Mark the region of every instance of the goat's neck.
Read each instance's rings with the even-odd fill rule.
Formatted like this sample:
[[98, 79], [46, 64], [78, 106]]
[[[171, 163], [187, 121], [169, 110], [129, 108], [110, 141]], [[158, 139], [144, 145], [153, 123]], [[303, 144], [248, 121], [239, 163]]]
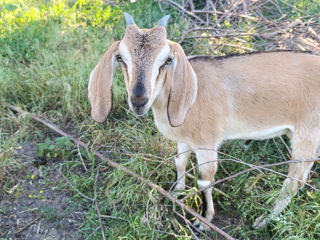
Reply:
[[163, 86], [159, 94], [156, 98], [152, 106], [152, 109], [155, 116], [153, 117], [157, 118], [156, 117], [164, 114], [167, 115], [167, 110], [169, 94], [170, 88], [169, 83], [170, 82], [166, 81]]
[[176, 134], [176, 129], [171, 127], [170, 123], [169, 123], [167, 111], [169, 93], [170, 89], [170, 86], [166, 83], [158, 96], [155, 100], [152, 106], [152, 109], [154, 117], [155, 123], [160, 132], [166, 137], [172, 140], [178, 140]]
[[161, 89], [160, 93], [154, 101], [152, 106], [152, 110], [154, 115], [155, 120], [157, 121], [157, 118], [161, 117], [161, 118], [165, 117], [162, 115], [167, 115], [168, 100], [169, 94], [169, 88], [167, 85], [169, 84], [164, 84], [163, 88]]

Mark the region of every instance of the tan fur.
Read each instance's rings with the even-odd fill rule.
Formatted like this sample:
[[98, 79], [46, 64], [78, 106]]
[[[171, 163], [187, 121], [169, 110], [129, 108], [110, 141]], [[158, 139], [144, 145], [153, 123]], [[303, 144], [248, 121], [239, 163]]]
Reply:
[[197, 95], [197, 79], [195, 74], [183, 50], [179, 44], [173, 42], [169, 42], [173, 55], [176, 59], [176, 63], [174, 67], [173, 65], [174, 71], [167, 71], [167, 77], [171, 83], [169, 97], [169, 101], [167, 109], [168, 113], [168, 118], [171, 126], [176, 127], [183, 124], [186, 116], [191, 107], [194, 103], [195, 99]]
[[91, 115], [94, 120], [98, 122], [104, 122], [111, 110], [112, 106], [112, 83], [114, 71], [114, 57], [118, 49], [119, 41], [112, 44], [108, 50], [104, 55], [102, 59], [97, 65], [91, 74], [88, 89], [88, 97], [92, 108], [91, 111]]
[[[302, 160], [308, 160], [316, 157], [320, 142], [320, 57], [312, 54], [289, 52], [274, 52], [237, 56], [219, 59], [200, 57], [193, 57], [188, 60], [180, 46], [176, 43], [166, 40], [165, 28], [161, 27], [156, 27], [150, 30], [140, 29], [134, 25], [129, 25], [127, 29], [123, 41], [129, 50], [132, 61], [132, 76], [126, 72], [126, 67], [122, 66], [125, 73], [126, 85], [129, 97], [129, 107], [138, 114], [147, 112], [151, 106], [155, 122], [158, 128], [166, 137], [179, 143], [178, 153], [182, 154], [184, 150], [192, 149], [196, 154], [199, 166], [201, 182], [212, 182], [217, 168], [217, 151], [222, 142], [229, 139], [264, 139], [284, 134], [288, 135], [292, 143], [293, 159]], [[272, 215], [258, 218], [253, 226], [260, 227], [267, 223], [275, 214], [279, 214], [287, 205], [292, 197], [303, 184], [295, 180], [305, 181], [312, 166], [311, 162], [290, 164], [288, 176], [273, 207]], [[139, 80], [137, 74], [141, 74], [141, 69], [143, 73], [143, 85], [146, 90], [145, 96], [149, 99], [147, 104], [138, 110], [134, 109], [130, 101], [132, 90]], [[156, 81], [151, 83], [152, 67], [157, 56], [166, 45], [170, 46], [170, 53], [162, 58], [173, 57], [173, 62], [160, 68]], [[177, 157], [176, 162], [178, 179], [176, 189], [184, 189], [184, 176], [188, 154]], [[204, 194], [208, 204], [205, 215], [211, 222], [214, 212], [210, 187]], [[90, 92], [104, 99], [111, 92], [103, 93], [96, 88]], [[95, 100], [93, 105], [95, 115], [100, 107], [95, 107]], [[98, 119], [103, 119], [106, 114], [105, 110], [101, 115]], [[151, 91], [152, 84], [155, 84], [155, 89]]]

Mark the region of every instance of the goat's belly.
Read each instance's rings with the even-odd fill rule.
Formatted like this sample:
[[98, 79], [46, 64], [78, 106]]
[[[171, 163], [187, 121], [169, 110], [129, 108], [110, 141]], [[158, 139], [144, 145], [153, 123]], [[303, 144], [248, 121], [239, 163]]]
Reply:
[[231, 129], [234, 131], [229, 131], [225, 134], [225, 138], [228, 139], [246, 139], [261, 140], [275, 137], [280, 136], [286, 134], [286, 135], [290, 135], [291, 134], [293, 130], [293, 126], [288, 125], [284, 125], [282, 126], [278, 126], [266, 128], [258, 129], [243, 128], [241, 129]]

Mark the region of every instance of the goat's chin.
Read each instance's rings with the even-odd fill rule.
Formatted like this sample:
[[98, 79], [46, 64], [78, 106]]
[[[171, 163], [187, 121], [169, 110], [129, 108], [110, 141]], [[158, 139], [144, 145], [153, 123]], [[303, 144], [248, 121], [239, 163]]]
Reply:
[[138, 107], [130, 106], [130, 110], [136, 114], [136, 115], [142, 117], [140, 116], [144, 116], [149, 110], [151, 108], [147, 106], [143, 107]]

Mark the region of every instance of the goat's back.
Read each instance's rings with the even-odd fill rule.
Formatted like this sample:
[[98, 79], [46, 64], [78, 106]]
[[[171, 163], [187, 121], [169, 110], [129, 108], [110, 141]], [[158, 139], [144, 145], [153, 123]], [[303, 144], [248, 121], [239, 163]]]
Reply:
[[198, 94], [194, 109], [190, 115], [199, 116], [207, 120], [205, 122], [210, 125], [218, 122], [219, 126], [224, 125], [225, 131], [234, 132], [241, 131], [252, 132], [284, 126], [295, 128], [297, 125], [312, 121], [320, 126], [320, 56], [306, 53], [296, 52], [283, 52], [275, 52], [251, 54], [222, 58], [204, 57], [194, 57], [189, 59], [197, 75], [198, 81]]

